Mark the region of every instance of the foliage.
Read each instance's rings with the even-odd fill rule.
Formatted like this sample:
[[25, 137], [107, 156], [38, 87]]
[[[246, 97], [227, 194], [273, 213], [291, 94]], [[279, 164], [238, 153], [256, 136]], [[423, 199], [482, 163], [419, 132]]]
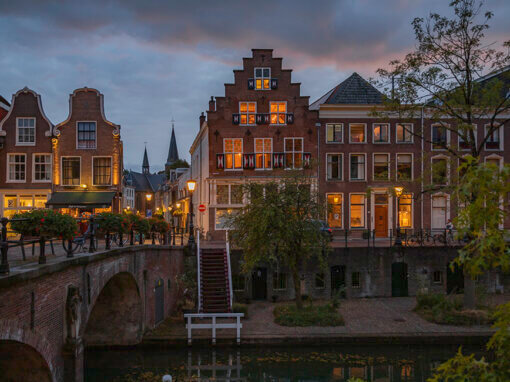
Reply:
[[124, 215], [127, 217], [127, 221], [129, 222], [129, 230], [133, 230], [140, 233], [144, 234], [148, 234], [149, 233], [151, 228], [148, 220], [137, 214], [132, 213], [128, 213]]
[[95, 222], [97, 222], [99, 231], [104, 234], [108, 232], [109, 233], [124, 233], [128, 232], [130, 224], [126, 215], [113, 213], [109, 212], [102, 212], [104, 213], [97, 214], [95, 218]]
[[337, 309], [332, 309], [331, 305], [314, 305], [310, 304], [299, 309], [294, 305], [288, 304], [284, 304], [276, 307], [273, 312], [275, 317], [275, 323], [284, 326], [296, 326], [300, 327], [315, 326], [344, 326], [344, 321], [342, 317], [338, 312]]
[[162, 219], [154, 217], [148, 219], [151, 228], [151, 232], [155, 232], [158, 233], [163, 234], [169, 231], [169, 224], [164, 220], [160, 220]]
[[244, 313], [244, 318], [247, 319], [248, 317], [248, 306], [245, 304], [238, 303], [234, 303], [232, 306], [232, 309], [233, 313]]
[[231, 229], [229, 236], [233, 243], [243, 251], [243, 271], [247, 273], [262, 262], [271, 263], [277, 267], [285, 267], [289, 269], [293, 279], [297, 306], [301, 308], [302, 304], [300, 285], [300, 272], [305, 262], [313, 258], [323, 267], [330, 247], [329, 237], [321, 231], [320, 219], [324, 217], [326, 209], [318, 194], [312, 191], [313, 180], [304, 173], [296, 172], [282, 178], [279, 182], [257, 183], [247, 183], [243, 188], [244, 195], [250, 202], [236, 212], [228, 215], [225, 222]]
[[57, 211], [49, 209], [39, 209], [15, 214], [12, 219], [27, 219], [23, 221], [11, 221], [11, 229], [25, 236], [35, 236], [47, 238], [60, 237], [66, 239], [70, 239], [78, 233], [78, 227], [76, 221], [72, 216], [62, 214]]

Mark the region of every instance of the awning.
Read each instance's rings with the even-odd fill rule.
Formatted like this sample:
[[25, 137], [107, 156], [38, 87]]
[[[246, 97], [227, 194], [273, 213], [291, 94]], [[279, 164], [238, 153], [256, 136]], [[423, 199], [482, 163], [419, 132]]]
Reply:
[[114, 192], [105, 192], [83, 191], [76, 192], [56, 192], [52, 194], [50, 199], [45, 205], [60, 208], [107, 208], [112, 205], [112, 201], [116, 193]]

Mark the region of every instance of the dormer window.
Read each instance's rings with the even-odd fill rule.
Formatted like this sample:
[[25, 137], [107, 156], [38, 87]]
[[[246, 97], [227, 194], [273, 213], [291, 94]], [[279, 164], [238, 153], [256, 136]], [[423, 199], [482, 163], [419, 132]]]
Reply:
[[17, 122], [16, 145], [21, 146], [31, 146], [35, 145], [35, 118], [17, 118]]
[[255, 89], [258, 90], [270, 90], [271, 88], [271, 72], [270, 68], [255, 68]]

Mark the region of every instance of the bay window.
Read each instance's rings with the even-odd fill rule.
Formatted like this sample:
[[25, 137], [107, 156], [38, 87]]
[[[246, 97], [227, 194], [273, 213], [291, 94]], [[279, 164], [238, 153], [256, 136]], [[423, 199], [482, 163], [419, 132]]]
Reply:
[[339, 154], [327, 154], [327, 180], [342, 180], [342, 154], [337, 153]]
[[365, 194], [350, 194], [350, 228], [364, 228], [365, 226], [366, 202], [366, 198]]
[[243, 203], [242, 185], [236, 184], [217, 184], [216, 187], [216, 205], [238, 205]]
[[243, 143], [242, 138], [238, 138], [234, 139], [230, 138], [226, 138], [224, 141], [225, 168], [226, 169], [242, 169], [242, 165]]

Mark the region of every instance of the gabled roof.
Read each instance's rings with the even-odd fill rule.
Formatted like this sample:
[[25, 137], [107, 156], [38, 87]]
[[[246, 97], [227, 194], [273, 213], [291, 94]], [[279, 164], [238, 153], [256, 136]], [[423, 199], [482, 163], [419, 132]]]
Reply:
[[127, 175], [128, 180], [135, 189], [135, 191], [145, 192], [149, 191], [156, 192], [160, 185], [166, 181], [166, 174], [145, 174], [133, 171], [129, 171]]
[[318, 110], [321, 104], [359, 104], [364, 105], [381, 104], [383, 100], [383, 94], [367, 81], [355, 72], [353, 74], [310, 105], [310, 109], [314, 110]]

